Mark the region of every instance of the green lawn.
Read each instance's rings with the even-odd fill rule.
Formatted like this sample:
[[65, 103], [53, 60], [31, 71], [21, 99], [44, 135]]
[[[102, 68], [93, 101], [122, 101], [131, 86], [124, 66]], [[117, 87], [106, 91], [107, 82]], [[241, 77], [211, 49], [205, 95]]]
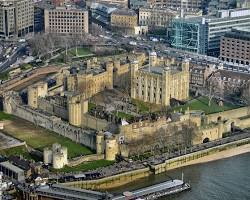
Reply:
[[88, 111], [89, 111], [95, 108], [96, 106], [94, 103], [88, 102]]
[[139, 112], [145, 113], [149, 112], [150, 109], [148, 105], [147, 104], [147, 103], [137, 100], [133, 99], [132, 102], [133, 104], [137, 106]]
[[27, 133], [21, 134], [19, 134], [19, 139], [26, 141], [26, 143], [32, 147], [41, 151], [46, 147], [51, 147], [53, 143], [58, 143], [62, 145], [62, 146], [66, 146], [68, 149], [68, 154], [69, 158], [78, 157], [76, 156], [92, 154], [93, 152], [88, 148], [74, 142], [67, 138], [60, 136], [55, 133], [51, 132], [48, 131], [38, 135], [36, 134], [32, 134], [32, 135]]
[[207, 97], [200, 97], [197, 99], [195, 99], [188, 102], [187, 104], [173, 108], [173, 110], [178, 111], [182, 110], [184, 113], [185, 109], [186, 111], [188, 106], [190, 110], [201, 110], [205, 112], [205, 114], [217, 113], [218, 112], [234, 109], [239, 107], [232, 104], [226, 103], [224, 103], [224, 106], [220, 106], [214, 101], [216, 100], [212, 100], [210, 106], [208, 106], [208, 103], [209, 101]]
[[0, 150], [0, 154], [5, 156], [7, 157], [13, 155], [17, 156], [21, 156], [26, 159], [31, 160], [40, 161], [40, 159], [38, 159], [38, 158], [34, 156], [29, 153], [25, 146], [19, 146], [17, 147], [10, 148], [8, 149]]
[[0, 73], [0, 80], [7, 80], [9, 77], [9, 71], [5, 72]]
[[83, 163], [79, 165], [72, 167], [65, 166], [64, 168], [60, 169], [54, 169], [51, 171], [58, 172], [63, 172], [67, 173], [70, 172], [85, 171], [94, 170], [101, 167], [105, 167], [113, 164], [114, 162], [115, 161], [100, 160], [96, 160], [98, 161], [93, 161], [85, 163]]
[[69, 158], [78, 157], [76, 156], [92, 154], [93, 152], [88, 148], [80, 144], [74, 142], [69, 139], [52, 132], [40, 127], [38, 127], [29, 122], [20, 119], [15, 117], [13, 117], [12, 123], [5, 126], [4, 132], [14, 137], [23, 141], [26, 141], [27, 144], [35, 149], [42, 151], [46, 147], [51, 147], [53, 143], [59, 143], [64, 146], [68, 147], [68, 154]]
[[75, 56], [80, 57], [81, 57], [89, 55], [93, 54], [92, 53], [88, 48], [77, 48], [77, 56], [76, 53], [76, 48], [71, 48], [73, 49], [68, 50], [68, 55], [72, 57], [77, 57]]
[[140, 101], [141, 100], [132, 99], [132, 103], [136, 106], [137, 106], [138, 111], [141, 113], [155, 112], [160, 111], [163, 109], [161, 105], [158, 105], [146, 102]]
[[116, 116], [122, 119], [129, 120], [133, 119], [134, 116], [133, 115], [122, 112], [118, 112], [117, 111]]
[[0, 112], [0, 121], [3, 120], [11, 120], [12, 119], [12, 115], [5, 113], [1, 111]]
[[24, 64], [20, 66], [21, 70], [27, 70], [32, 68], [32, 65], [30, 64]]

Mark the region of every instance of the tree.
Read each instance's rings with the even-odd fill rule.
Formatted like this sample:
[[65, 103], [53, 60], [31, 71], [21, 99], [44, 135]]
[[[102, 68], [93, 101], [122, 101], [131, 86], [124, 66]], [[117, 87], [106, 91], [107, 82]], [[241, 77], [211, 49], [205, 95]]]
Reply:
[[208, 106], [211, 106], [211, 102], [212, 100], [215, 96], [219, 96], [222, 97], [223, 95], [224, 87], [220, 78], [219, 74], [218, 73], [214, 73], [208, 78], [207, 82], [208, 96], [209, 101], [208, 102]]

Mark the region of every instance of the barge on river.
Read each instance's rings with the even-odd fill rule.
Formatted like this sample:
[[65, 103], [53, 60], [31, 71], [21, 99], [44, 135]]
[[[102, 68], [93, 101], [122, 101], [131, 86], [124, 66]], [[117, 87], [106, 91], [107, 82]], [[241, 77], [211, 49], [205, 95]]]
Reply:
[[111, 200], [124, 200], [129, 199], [134, 200], [138, 199], [149, 200], [157, 199], [161, 197], [166, 196], [173, 194], [174, 194], [187, 190], [191, 189], [191, 188], [190, 184], [186, 183], [181, 180], [176, 180], [171, 180], [161, 183], [157, 184], [147, 187], [131, 192], [124, 192], [123, 195], [111, 198], [113, 199]]

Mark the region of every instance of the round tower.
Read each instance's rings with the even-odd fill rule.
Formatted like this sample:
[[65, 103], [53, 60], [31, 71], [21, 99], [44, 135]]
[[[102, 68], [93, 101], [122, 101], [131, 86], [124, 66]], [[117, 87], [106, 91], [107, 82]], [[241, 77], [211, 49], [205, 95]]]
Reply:
[[67, 147], [63, 147], [65, 146], [61, 147], [61, 153], [63, 154], [64, 158], [64, 164], [65, 166], [68, 162], [68, 157], [67, 159], [68, 156]]
[[222, 138], [224, 131], [224, 125], [223, 121], [219, 121], [218, 124], [218, 138]]
[[53, 168], [58, 169], [60, 169], [64, 167], [64, 155], [60, 152], [57, 152], [53, 153], [53, 164], [52, 162]]
[[114, 65], [113, 67], [113, 62], [109, 61], [111, 62], [107, 62], [106, 65], [106, 70], [108, 73], [108, 80], [109, 84], [107, 85], [108, 89], [113, 89], [113, 69]]
[[106, 144], [106, 146], [105, 151], [106, 149], [105, 156], [106, 160], [114, 161], [116, 158], [117, 153], [118, 155], [118, 144], [115, 138], [107, 138], [105, 142]]
[[103, 154], [104, 152], [104, 134], [101, 132], [99, 132], [96, 136], [96, 153], [99, 154]]
[[61, 145], [58, 143], [54, 143], [52, 146], [52, 151], [54, 152], [59, 151], [57, 150], [61, 148]]
[[157, 64], [157, 53], [155, 51], [151, 51], [153, 52], [150, 52], [149, 57], [149, 63], [150, 67], [155, 67]]
[[82, 115], [81, 110], [82, 110], [81, 108], [81, 104], [80, 97], [78, 96], [73, 96], [72, 98], [71, 96], [68, 102], [68, 106], [69, 122], [70, 124], [76, 126], [81, 126], [81, 113]]
[[114, 61], [114, 68], [119, 69], [120, 67], [120, 59], [119, 61], [118, 59]]
[[44, 148], [43, 155], [43, 160], [45, 164], [51, 164], [52, 162], [52, 151], [48, 148]]
[[134, 61], [130, 63], [131, 71], [131, 98], [136, 98], [137, 94], [136, 95], [136, 90], [135, 81], [136, 79], [139, 66], [138, 65], [138, 61]]

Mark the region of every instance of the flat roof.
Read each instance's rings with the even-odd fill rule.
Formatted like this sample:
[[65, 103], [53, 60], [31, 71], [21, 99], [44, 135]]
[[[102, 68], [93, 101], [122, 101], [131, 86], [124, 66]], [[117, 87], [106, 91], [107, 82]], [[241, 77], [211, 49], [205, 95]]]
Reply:
[[226, 37], [242, 40], [245, 40], [250, 41], [250, 27], [238, 27], [234, 28], [229, 32], [225, 34], [225, 38]]
[[53, 184], [52, 187], [53, 188], [57, 188], [62, 189], [69, 190], [77, 192], [87, 193], [97, 195], [103, 196], [101, 195], [105, 194], [97, 191], [88, 190], [84, 189], [74, 188], [70, 187], [70, 188], [66, 186], [57, 184]]
[[103, 199], [103, 198], [105, 195], [105, 193], [98, 192], [89, 190], [74, 188], [61, 185], [57, 184], [53, 184], [52, 186], [45, 186], [41, 187], [36, 190], [37, 192], [49, 197], [60, 197], [64, 199], [75, 198], [73, 199], [86, 200], [94, 200]]
[[147, 66], [139, 70], [151, 73], [153, 73], [161, 75], [163, 74], [164, 68], [160, 67], [154, 67], [150, 66], [152, 67]]
[[[184, 182], [181, 180], [172, 180], [168, 181], [151, 186], [147, 187], [138, 190], [132, 191], [133, 197], [140, 197], [148, 194], [152, 194], [153, 193], [162, 191], [168, 189], [178, 186], [182, 185]], [[124, 200], [125, 198], [125, 196], [121, 195], [123, 196], [119, 196], [112, 199], [114, 200]]]
[[24, 173], [24, 170], [20, 169], [22, 168], [17, 167], [9, 162], [10, 161], [4, 161], [6, 162], [1, 162], [0, 165], [8, 169], [17, 173]]
[[117, 15], [132, 16], [137, 16], [137, 13], [136, 15], [135, 11], [127, 9], [118, 9], [114, 11], [111, 13]]

